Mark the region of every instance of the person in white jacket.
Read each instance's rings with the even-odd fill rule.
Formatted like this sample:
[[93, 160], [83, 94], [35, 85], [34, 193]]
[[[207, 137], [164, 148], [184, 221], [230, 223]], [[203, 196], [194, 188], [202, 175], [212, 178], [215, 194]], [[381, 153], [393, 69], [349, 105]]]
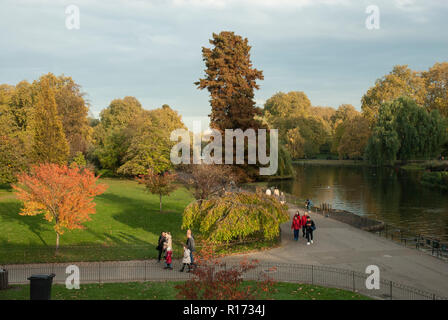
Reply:
[[186, 272], [190, 272], [191, 268], [191, 260], [190, 251], [186, 245], [183, 245], [184, 250], [182, 262], [183, 264], [182, 269], [181, 267], [180, 272], [183, 272], [186, 266], [188, 266], [188, 271]]

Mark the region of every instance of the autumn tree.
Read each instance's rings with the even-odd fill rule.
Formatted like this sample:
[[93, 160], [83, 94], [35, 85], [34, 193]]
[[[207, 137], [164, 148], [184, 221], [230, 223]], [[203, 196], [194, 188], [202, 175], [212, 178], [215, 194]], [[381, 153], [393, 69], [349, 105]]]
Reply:
[[286, 147], [290, 154], [293, 159], [298, 159], [303, 157], [304, 155], [304, 146], [305, 142], [302, 136], [301, 136], [299, 128], [294, 128], [288, 130], [286, 135], [287, 141]]
[[137, 179], [138, 182], [145, 185], [146, 189], [152, 194], [155, 194], [159, 196], [159, 202], [160, 214], [162, 211], [162, 196], [166, 196], [173, 192], [177, 187], [174, 183], [176, 178], [176, 174], [168, 171], [164, 172], [158, 173], [151, 169], [148, 169], [146, 175], [139, 175]]
[[287, 93], [279, 92], [275, 94], [265, 102], [264, 109], [264, 114], [268, 119], [272, 117], [289, 118], [306, 117], [310, 115], [311, 108], [311, 103], [309, 99], [305, 93], [301, 91], [292, 91]]
[[224, 31], [218, 34], [213, 33], [213, 38], [209, 41], [213, 48], [202, 48], [202, 55], [206, 66], [205, 73], [205, 77], [195, 83], [199, 89], [207, 89], [210, 94], [210, 101], [212, 109], [210, 116], [210, 126], [218, 130], [233, 129], [239, 128], [243, 130], [250, 128], [259, 128], [261, 123], [253, 118], [261, 112], [256, 106], [254, 99], [254, 90], [259, 88], [256, 80], [263, 80], [263, 76], [262, 71], [253, 68], [250, 56], [250, 48], [247, 38], [243, 38], [233, 32]]
[[355, 159], [362, 158], [364, 154], [367, 143], [371, 133], [368, 120], [363, 117], [359, 115], [353, 118], [348, 120], [341, 125], [344, 127], [343, 133], [341, 138], [339, 144], [337, 151], [340, 159], [346, 158]]
[[[344, 157], [339, 152], [339, 148], [341, 140], [345, 133], [346, 128], [347, 128], [349, 123], [353, 124], [352, 120], [356, 117], [360, 116], [362, 114], [357, 111], [353, 105], [349, 104], [341, 104], [338, 108], [332, 118], [334, 129], [332, 139], [331, 152], [338, 154], [340, 157]], [[348, 135], [345, 136], [348, 137]]]
[[373, 126], [378, 116], [378, 112], [380, 107], [383, 103], [388, 102], [403, 96], [407, 96], [415, 100], [418, 105], [423, 106], [425, 102], [426, 91], [425, 82], [418, 72], [412, 70], [406, 65], [396, 65], [390, 73], [377, 80], [374, 86], [370, 88], [362, 98], [362, 103], [361, 108], [364, 116], [371, 124]]
[[62, 122], [62, 126], [68, 143], [70, 152], [68, 153], [73, 157], [78, 151], [85, 153], [87, 149], [88, 145], [91, 141], [92, 130], [88, 122], [88, 114], [89, 108], [84, 98], [85, 94], [81, 91], [81, 87], [70, 77], [62, 75], [56, 76], [51, 72], [40, 77], [40, 78], [32, 84], [38, 91], [43, 82], [44, 81], [49, 83], [54, 92], [56, 102], [59, 115]]
[[23, 201], [24, 206], [21, 210], [20, 215], [34, 216], [39, 214], [43, 214], [45, 219], [53, 224], [54, 229], [56, 233], [56, 251], [59, 247], [60, 236], [65, 230], [80, 229], [84, 229], [83, 223], [87, 221], [91, 220], [90, 215], [95, 213], [95, 204], [93, 201], [94, 197], [103, 193], [106, 189], [106, 185], [96, 183], [98, 179], [90, 170], [80, 170], [78, 167], [70, 168], [65, 165], [51, 164], [40, 164], [31, 167], [30, 173], [21, 173], [18, 177], [18, 182], [13, 187], [19, 200]]
[[33, 158], [39, 163], [51, 163], [66, 164], [69, 154], [69, 146], [64, 132], [60, 115], [59, 115], [54, 92], [49, 79], [43, 78], [37, 91], [34, 106], [34, 115], [32, 124], [33, 130]]
[[195, 165], [190, 165], [181, 173], [179, 175], [179, 179], [192, 189], [195, 199], [200, 200], [211, 198], [211, 196], [220, 195], [230, 186], [236, 186], [239, 181], [239, 177], [231, 167], [224, 165], [202, 164], [193, 164]]
[[444, 117], [448, 118], [448, 65], [447, 61], [442, 63], [437, 63], [427, 71], [422, 73], [423, 78], [426, 84], [427, 92], [425, 104], [429, 110], [438, 110]]

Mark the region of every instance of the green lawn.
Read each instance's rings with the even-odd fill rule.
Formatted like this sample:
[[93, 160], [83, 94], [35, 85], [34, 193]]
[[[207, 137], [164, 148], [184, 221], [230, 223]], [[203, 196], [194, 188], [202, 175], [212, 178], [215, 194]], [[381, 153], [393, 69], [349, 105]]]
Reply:
[[[67, 290], [64, 285], [53, 285], [52, 292], [52, 299], [57, 300], [175, 300], [177, 291], [174, 287], [178, 282], [131, 282], [129, 283], [86, 284], [81, 286], [79, 290]], [[370, 298], [348, 291], [337, 289], [309, 285], [279, 282], [274, 285], [275, 290], [269, 298], [277, 300], [365, 300]], [[0, 291], [0, 300], [25, 300], [29, 299], [29, 285], [15, 285], [7, 290]]]
[[0, 189], [0, 264], [15, 263], [74, 261], [125, 260], [155, 258], [157, 254], [155, 248], [160, 231], [170, 231], [173, 236], [175, 254], [180, 252], [181, 248], [179, 244], [185, 240], [185, 232], [180, 229], [183, 209], [193, 198], [190, 192], [182, 187], [178, 189], [168, 197], [163, 198], [163, 213], [159, 212], [158, 196], [150, 195], [141, 184], [131, 180], [109, 179], [104, 178], [100, 180], [109, 186], [106, 192], [96, 198], [97, 212], [91, 216], [92, 220], [85, 223], [86, 229], [68, 231], [61, 236], [61, 247], [57, 256], [53, 255], [56, 237], [52, 225], [43, 219], [42, 215], [36, 216], [22, 216], [18, 215], [21, 205], [11, 190]]

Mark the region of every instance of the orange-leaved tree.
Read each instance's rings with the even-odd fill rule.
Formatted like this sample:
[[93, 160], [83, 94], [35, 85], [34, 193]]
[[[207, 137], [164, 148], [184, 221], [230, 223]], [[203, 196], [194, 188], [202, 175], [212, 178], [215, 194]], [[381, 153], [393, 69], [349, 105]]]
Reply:
[[162, 196], [168, 195], [175, 190], [177, 186], [174, 183], [176, 179], [176, 174], [169, 171], [162, 173], [158, 173], [151, 169], [148, 169], [147, 174], [138, 176], [137, 179], [138, 182], [145, 185], [148, 191], [153, 194], [159, 195], [159, 202], [160, 212], [162, 212]]
[[107, 186], [103, 184], [97, 184], [98, 177], [95, 177], [94, 173], [86, 169], [80, 169], [76, 167], [71, 168], [65, 165], [52, 164], [48, 164], [33, 165], [29, 173], [22, 173], [17, 176], [18, 183], [12, 186], [16, 192], [18, 199], [23, 200], [24, 206], [19, 214], [31, 216], [43, 214], [46, 220], [53, 223], [56, 234], [56, 251], [59, 247], [59, 239], [65, 230], [78, 229], [84, 229], [83, 223], [90, 220], [89, 215], [95, 213], [95, 204], [93, 200], [95, 196], [101, 194], [106, 190]]

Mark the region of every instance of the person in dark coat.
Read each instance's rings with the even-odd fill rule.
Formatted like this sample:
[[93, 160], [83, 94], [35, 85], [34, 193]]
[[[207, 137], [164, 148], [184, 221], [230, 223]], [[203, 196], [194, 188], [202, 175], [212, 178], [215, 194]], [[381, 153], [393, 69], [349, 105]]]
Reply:
[[308, 216], [306, 224], [306, 231], [307, 245], [309, 245], [313, 243], [313, 231], [316, 229], [314, 221]]
[[158, 244], [156, 248], [159, 252], [158, 257], [158, 262], [162, 261], [161, 260], [162, 255], [164, 252], [164, 244], [166, 241], [166, 233], [162, 231], [160, 235], [158, 240]]
[[187, 232], [187, 238], [186, 245], [190, 252], [190, 255], [191, 265], [194, 266], [194, 258], [193, 253], [195, 250], [195, 243], [194, 238], [190, 229], [188, 229]]

